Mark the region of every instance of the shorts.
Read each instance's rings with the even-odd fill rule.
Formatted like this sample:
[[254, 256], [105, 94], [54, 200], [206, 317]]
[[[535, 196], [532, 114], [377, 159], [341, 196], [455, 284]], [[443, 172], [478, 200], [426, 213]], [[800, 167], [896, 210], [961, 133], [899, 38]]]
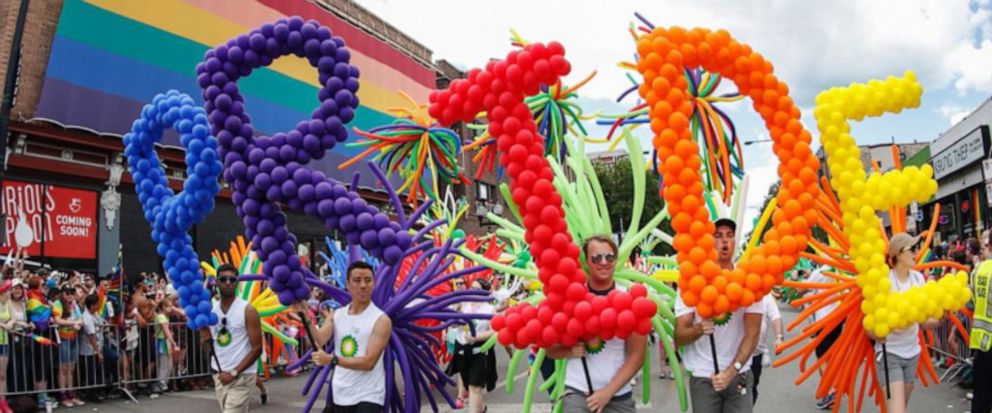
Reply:
[[820, 343], [816, 345], [815, 352], [817, 358], [821, 358], [828, 350], [839, 337], [843, 329], [844, 324], [840, 322], [833, 330], [828, 333]]
[[[886, 356], [888, 365], [888, 371], [889, 383], [894, 383], [900, 381], [910, 384], [915, 383], [917, 366], [919, 355], [909, 359], [903, 358], [887, 352]], [[882, 353], [876, 354], [876, 376], [879, 383], [884, 385], [885, 381], [885, 365], [881, 357]]]
[[3, 344], [1, 345], [0, 346], [0, 357], [9, 357], [10, 353], [10, 345], [8, 344]]
[[[636, 410], [634, 401], [630, 392], [623, 395], [615, 396], [607, 403], [601, 412], [608, 413], [634, 413]], [[580, 392], [568, 391], [562, 399], [562, 412], [591, 412], [587, 407], [586, 398], [587, 396]]]
[[492, 349], [484, 353], [474, 354], [473, 349], [479, 346], [464, 346], [461, 355], [461, 364], [458, 369], [465, 386], [485, 387], [487, 391], [492, 391], [495, 387], [498, 375], [496, 369], [496, 364], [495, 351]]
[[63, 340], [59, 345], [59, 363], [63, 364], [70, 363], [77, 363], [79, 356], [79, 341], [75, 338], [70, 340]]
[[324, 406], [323, 413], [378, 413], [383, 411], [383, 406], [369, 402], [361, 402], [355, 405], [344, 406], [329, 404]]

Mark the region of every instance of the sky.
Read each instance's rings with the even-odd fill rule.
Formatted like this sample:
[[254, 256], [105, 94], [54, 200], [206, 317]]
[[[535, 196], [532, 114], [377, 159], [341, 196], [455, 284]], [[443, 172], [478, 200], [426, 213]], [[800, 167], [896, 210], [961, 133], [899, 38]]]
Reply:
[[[992, 96], [992, 0], [875, 1], [815, 2], [782, 0], [700, 1], [622, 1], [606, 2], [586, 0], [517, 1], [435, 0], [356, 0], [360, 4], [433, 51], [434, 60], [444, 59], [463, 69], [481, 66], [490, 58], [503, 57], [510, 49], [510, 28], [529, 41], [561, 41], [573, 69], [564, 84], [577, 81], [595, 70], [598, 75], [579, 91], [579, 104], [588, 112], [620, 113], [636, 102], [630, 99], [618, 104], [614, 99], [630, 84], [616, 62], [632, 60], [636, 49], [627, 29], [637, 11], [655, 25], [725, 29], [773, 63], [775, 74], [790, 87], [791, 96], [803, 113], [803, 122], [814, 137], [814, 148], [818, 147], [812, 112], [814, 96], [827, 88], [914, 71], [924, 90], [921, 107], [855, 124], [851, 130], [860, 145], [894, 142], [931, 141]], [[746, 228], [757, 214], [768, 186], [777, 181], [777, 161], [768, 142], [744, 146], [745, 171], [751, 176]], [[766, 140], [769, 135], [748, 101], [720, 105], [727, 110], [744, 142]], [[650, 132], [645, 126], [637, 134], [649, 148]], [[604, 136], [605, 128], [589, 125], [591, 136]], [[737, 91], [727, 81], [721, 91]], [[587, 151], [604, 150], [591, 144]]]

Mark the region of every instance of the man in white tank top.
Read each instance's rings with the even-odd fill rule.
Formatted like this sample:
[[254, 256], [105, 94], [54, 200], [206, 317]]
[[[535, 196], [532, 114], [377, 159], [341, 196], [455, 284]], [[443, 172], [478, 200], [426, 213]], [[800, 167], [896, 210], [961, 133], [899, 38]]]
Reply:
[[255, 364], [263, 351], [260, 320], [256, 310], [245, 301], [237, 298], [235, 294], [238, 274], [236, 269], [227, 263], [217, 269], [217, 284], [221, 299], [213, 304], [213, 313], [217, 315], [219, 323], [207, 329], [200, 330], [201, 342], [212, 345], [208, 346], [215, 356], [210, 361], [214, 381], [217, 400], [223, 413], [242, 413], [247, 411], [250, 391], [255, 385], [256, 377]]
[[[626, 340], [616, 338], [592, 343], [580, 343], [573, 347], [553, 346], [545, 353], [552, 359], [567, 359], [565, 376], [566, 393], [562, 400], [562, 412], [581, 412], [634, 413], [635, 409], [630, 382], [633, 376], [639, 372], [645, 355], [646, 337], [633, 332]], [[595, 295], [606, 295], [616, 288], [613, 276], [618, 250], [616, 244], [607, 236], [593, 236], [585, 240], [583, 246], [588, 272], [588, 290]], [[587, 383], [583, 359], [588, 368], [589, 381], [592, 385], [592, 390]]]
[[[320, 329], [313, 334], [319, 348], [323, 349], [328, 340], [334, 339], [334, 351], [332, 355], [320, 350], [314, 352], [311, 357], [315, 364], [336, 366], [331, 381], [332, 403], [324, 408], [324, 413], [378, 413], [382, 411], [385, 399], [385, 376], [383, 362], [383, 352], [390, 337], [392, 326], [391, 320], [370, 299], [375, 285], [373, 268], [360, 260], [349, 265], [346, 272], [346, 287], [351, 297], [350, 304], [329, 314]], [[298, 303], [297, 307], [305, 306], [305, 303]], [[307, 328], [311, 328], [311, 323], [305, 323]]]

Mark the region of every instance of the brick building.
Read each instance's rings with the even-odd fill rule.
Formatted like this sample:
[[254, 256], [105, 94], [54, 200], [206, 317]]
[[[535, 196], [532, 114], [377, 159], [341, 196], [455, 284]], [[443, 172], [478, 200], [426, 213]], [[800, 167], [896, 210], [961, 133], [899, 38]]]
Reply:
[[[26, 215], [38, 241], [29, 250], [32, 256], [55, 267], [107, 272], [117, 261], [118, 245], [122, 245], [129, 272], [161, 270], [128, 173], [124, 172], [121, 138], [143, 105], [156, 93], [175, 88], [200, 100], [192, 70], [206, 49], [268, 21], [292, 15], [316, 19], [344, 38], [352, 52], [352, 62], [362, 70], [361, 105], [351, 126], [366, 129], [392, 121], [386, 107], [405, 106], [396, 91], [403, 91], [424, 103], [430, 91], [463, 74], [445, 62], [434, 63], [431, 50], [350, 0], [319, 0], [314, 2], [266, 0], [238, 3], [214, 2], [197, 5], [178, 3], [53, 0], [28, 2], [27, 23], [23, 26], [16, 100], [9, 113], [8, 156], [2, 200], [9, 246], [16, 218]], [[249, 84], [241, 85], [257, 128], [265, 134], [287, 129], [309, 113], [316, 96], [315, 76], [300, 78], [297, 73], [271, 69], [265, 85]], [[225, 189], [220, 194], [215, 211], [192, 231], [195, 248], [204, 258], [214, 248], [226, 248], [227, 242], [244, 230]], [[361, 194], [370, 201], [384, 206], [385, 197], [363, 166], [338, 171], [337, 165], [358, 152], [338, 144], [322, 161], [309, 165], [340, 181], [350, 181], [351, 174], [362, 167]], [[472, 214], [463, 221], [466, 232], [480, 234], [488, 230], [474, 213], [499, 202], [495, 194], [496, 177], [487, 174], [476, 184], [456, 189], [470, 201]], [[288, 211], [290, 229], [309, 250], [312, 263], [329, 232], [315, 219]], [[0, 78], [5, 77], [21, 0], [0, 2]], [[174, 190], [180, 190], [185, 171], [183, 148], [167, 133], [158, 151]], [[85, 228], [65, 228], [60, 213], [79, 215], [72, 224], [86, 223]], [[61, 237], [59, 231], [81, 234], [86, 235], [70, 239]], [[467, 176], [475, 176], [466, 154]], [[68, 242], [84, 248], [65, 249]], [[461, 130], [462, 136], [468, 138], [471, 131]]]

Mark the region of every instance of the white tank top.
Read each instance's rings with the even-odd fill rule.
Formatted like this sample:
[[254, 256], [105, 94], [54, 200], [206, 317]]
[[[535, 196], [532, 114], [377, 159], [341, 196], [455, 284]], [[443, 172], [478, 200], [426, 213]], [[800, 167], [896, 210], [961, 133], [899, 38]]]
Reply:
[[[237, 366], [251, 351], [251, 345], [247, 333], [245, 314], [248, 303], [236, 297], [226, 313], [222, 311], [219, 301], [214, 303], [212, 312], [217, 315], [218, 323], [210, 328], [214, 342], [213, 349], [217, 355], [217, 359], [211, 358], [211, 366], [216, 371], [230, 372], [234, 370]], [[216, 366], [219, 359], [220, 367]], [[254, 370], [248, 368], [246, 372]], [[226, 334], [222, 334], [226, 328]]]
[[[382, 353], [372, 369], [368, 371], [353, 370], [338, 365], [333, 373], [332, 384], [334, 404], [341, 406], [352, 406], [362, 402], [368, 402], [380, 405], [384, 405], [385, 391], [385, 377]], [[343, 307], [333, 313], [334, 327], [335, 353], [338, 357], [357, 357], [365, 355], [368, 347], [368, 343], [376, 322], [384, 313], [371, 302], [361, 314], [349, 315], [350, 305]]]
[[[598, 339], [591, 343], [586, 343], [586, 361], [588, 365], [593, 391], [606, 387], [626, 360], [626, 340], [612, 339], [604, 342]], [[568, 358], [566, 362], [566, 386], [582, 392], [589, 393], [581, 358]], [[623, 385], [614, 395], [619, 396], [630, 393], [631, 389], [629, 382]], [[609, 290], [597, 292], [591, 291], [595, 294], [604, 296], [613, 289], [619, 287], [615, 286]]]

